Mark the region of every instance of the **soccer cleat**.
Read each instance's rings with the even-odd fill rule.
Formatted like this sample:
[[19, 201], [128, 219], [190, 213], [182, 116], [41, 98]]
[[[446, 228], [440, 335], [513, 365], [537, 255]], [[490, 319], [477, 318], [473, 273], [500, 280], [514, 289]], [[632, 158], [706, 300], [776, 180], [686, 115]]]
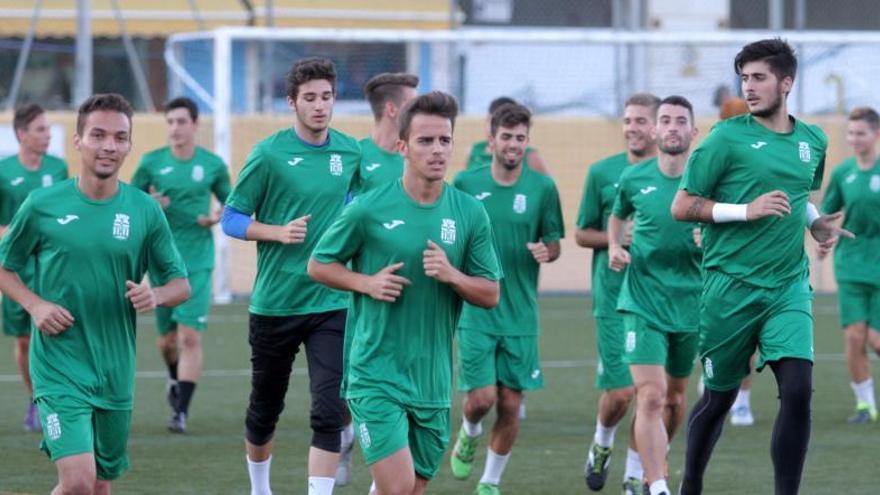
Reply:
[[463, 480], [468, 478], [472, 470], [475, 453], [478, 443], [478, 438], [471, 438], [467, 436], [462, 427], [459, 432], [450, 460], [452, 473], [456, 479]]
[[177, 411], [179, 394], [178, 393], [178, 381], [168, 378], [166, 382], [166, 399], [172, 411]]
[[40, 432], [42, 428], [40, 423], [38, 410], [35, 404], [31, 403], [28, 407], [26, 414], [24, 417], [23, 424], [24, 430], [27, 432]]
[[476, 495], [500, 495], [501, 493], [498, 485], [487, 483], [479, 483], [474, 493]]
[[630, 477], [625, 479], [623, 483], [622, 494], [625, 495], [645, 495], [649, 493], [647, 486], [647, 484], [642, 484], [644, 483], [640, 480], [634, 477]]
[[176, 412], [170, 418], [167, 426], [169, 431], [173, 433], [186, 433], [186, 413], [180, 412]]
[[352, 456], [354, 442], [353, 441], [343, 448], [340, 453], [339, 460], [335, 476], [335, 486], [345, 486], [351, 483], [351, 478]]
[[877, 421], [878, 415], [876, 408], [871, 408], [867, 403], [861, 402], [857, 406], [855, 414], [847, 419], [847, 423], [852, 424], [865, 424]]
[[752, 426], [754, 423], [754, 418], [750, 409], [748, 406], [738, 406], [731, 409], [730, 421], [732, 426]]
[[584, 474], [587, 486], [594, 491], [600, 491], [604, 486], [607, 478], [610, 462], [610, 458], [612, 451], [612, 447], [602, 447], [593, 442], [590, 449], [585, 467]]

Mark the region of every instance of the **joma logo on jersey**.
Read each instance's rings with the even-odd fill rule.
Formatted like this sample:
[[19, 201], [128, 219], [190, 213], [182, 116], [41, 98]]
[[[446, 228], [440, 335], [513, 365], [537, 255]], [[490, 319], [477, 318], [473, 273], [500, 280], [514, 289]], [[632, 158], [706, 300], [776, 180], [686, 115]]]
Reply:
[[798, 142], [799, 150], [799, 157], [801, 161], [806, 162], [811, 162], [811, 153], [809, 143], [802, 141]]
[[199, 182], [203, 181], [204, 177], [204, 169], [202, 165], [196, 165], [193, 167], [192, 174], [192, 179], [197, 182]]
[[441, 229], [441, 241], [446, 244], [454, 244], [456, 237], [456, 230], [455, 221], [451, 219], [446, 218], [442, 220]]
[[44, 174], [41, 179], [42, 183], [42, 187], [49, 187], [53, 185], [53, 177], [49, 174]]
[[331, 175], [337, 176], [341, 176], [343, 172], [343, 164], [341, 155], [337, 154], [331, 154], [329, 161], [329, 170]]
[[869, 182], [869, 187], [872, 192], [880, 192], [880, 175], [872, 175]]
[[60, 421], [57, 413], [52, 413], [46, 416], [46, 434], [50, 440], [58, 440], [62, 434]]
[[125, 214], [117, 213], [114, 220], [113, 227], [113, 237], [119, 240], [124, 240], [128, 239], [130, 232], [130, 227], [129, 216]]
[[522, 214], [526, 212], [527, 206], [527, 199], [526, 195], [522, 194], [516, 194], [514, 198], [513, 207], [513, 211], [518, 214]]
[[24, 177], [17, 177], [9, 181], [12, 186], [17, 186], [23, 183], [24, 181]]

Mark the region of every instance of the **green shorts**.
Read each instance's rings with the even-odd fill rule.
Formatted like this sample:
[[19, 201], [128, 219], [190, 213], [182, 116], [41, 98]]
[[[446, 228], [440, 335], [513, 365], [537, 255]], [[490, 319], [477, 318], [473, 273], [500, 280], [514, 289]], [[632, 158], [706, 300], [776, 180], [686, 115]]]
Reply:
[[875, 329], [880, 329], [880, 286], [854, 282], [839, 282], [838, 294], [841, 326], [845, 327], [853, 323], [866, 322], [869, 327]]
[[5, 335], [17, 337], [30, 335], [31, 329], [31, 321], [30, 316], [21, 305], [9, 298], [4, 296], [2, 300], [2, 319], [3, 331]]
[[468, 391], [492, 385], [501, 385], [516, 390], [530, 390], [543, 388], [543, 377], [540, 367], [538, 336], [506, 336], [494, 335], [472, 329], [460, 329], [458, 333], [458, 355], [459, 359], [458, 386], [459, 391]]
[[439, 470], [449, 438], [449, 408], [423, 408], [404, 405], [392, 399], [381, 397], [362, 397], [347, 400], [354, 424], [355, 434], [358, 438], [366, 463], [370, 465], [388, 457], [407, 446], [411, 453], [416, 474], [424, 479], [432, 479]]
[[633, 382], [628, 365], [623, 361], [624, 353], [624, 342], [625, 338], [623, 321], [622, 317], [596, 317], [597, 329], [597, 346], [598, 360], [595, 387], [601, 390], [608, 390], [624, 388], [632, 386]]
[[717, 391], [725, 391], [737, 388], [743, 378], [749, 374], [749, 360], [757, 347], [759, 357], [756, 368], [760, 372], [766, 363], [786, 358], [796, 358], [813, 361], [813, 337], [812, 290], [806, 275], [778, 288], [768, 289], [746, 284], [715, 270], [705, 271], [700, 306], [700, 325], [699, 344], [705, 387]]
[[624, 317], [624, 327], [626, 331], [624, 361], [631, 365], [655, 365], [664, 366], [667, 373], [674, 378], [687, 378], [693, 370], [698, 350], [698, 332], [665, 332], [651, 327], [643, 317], [628, 312]]
[[69, 396], [44, 396], [36, 399], [43, 432], [41, 449], [47, 453], [53, 462], [68, 456], [92, 452], [95, 458], [98, 479], [110, 481], [117, 478], [130, 467], [127, 451], [127, 442], [131, 420], [131, 410], [108, 410], [96, 408], [81, 399]]
[[212, 270], [199, 270], [188, 274], [188, 278], [191, 289], [191, 297], [183, 303], [173, 308], [156, 307], [155, 311], [157, 327], [160, 335], [165, 335], [177, 329], [177, 325], [181, 324], [201, 332], [206, 329], [212, 294]]

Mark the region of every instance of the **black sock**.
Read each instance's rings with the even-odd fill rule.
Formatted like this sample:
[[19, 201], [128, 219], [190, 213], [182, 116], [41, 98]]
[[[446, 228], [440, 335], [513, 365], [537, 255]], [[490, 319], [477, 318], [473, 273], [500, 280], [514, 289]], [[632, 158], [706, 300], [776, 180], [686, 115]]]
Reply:
[[775, 494], [780, 495], [797, 494], [810, 438], [811, 424], [812, 362], [801, 359], [787, 358], [769, 363], [776, 377], [779, 392], [780, 406], [772, 435], [771, 454], [774, 466], [775, 486]]
[[706, 389], [702, 397], [693, 407], [688, 421], [686, 459], [680, 495], [702, 494], [703, 476], [714, 447], [721, 434], [722, 429], [727, 413], [736, 399], [738, 389], [721, 392]]
[[165, 362], [168, 368], [169, 376], [172, 380], [177, 381], [177, 371], [178, 361], [175, 360], [174, 362], [170, 363]]
[[196, 383], [188, 381], [178, 381], [178, 397], [177, 412], [188, 414], [188, 408], [196, 387]]

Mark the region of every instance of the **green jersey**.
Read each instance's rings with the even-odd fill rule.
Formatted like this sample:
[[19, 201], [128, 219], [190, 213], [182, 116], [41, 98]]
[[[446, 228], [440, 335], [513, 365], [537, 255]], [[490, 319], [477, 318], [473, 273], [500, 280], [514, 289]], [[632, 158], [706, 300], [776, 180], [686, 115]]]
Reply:
[[835, 168], [827, 188], [821, 210], [827, 213], [833, 213], [841, 210], [845, 211], [843, 227], [856, 235], [855, 240], [841, 237], [835, 251], [835, 274], [838, 281], [855, 282], [880, 286], [880, 159], [868, 170], [861, 170], [858, 166], [855, 158], [850, 158]]
[[[625, 152], [604, 159], [590, 166], [586, 179], [577, 219], [577, 228], [582, 229], [589, 228], [606, 232], [608, 219], [611, 213], [617, 193], [619, 177], [630, 164]], [[595, 317], [618, 317], [616, 310], [619, 292], [625, 272], [616, 272], [609, 269], [607, 248], [593, 249], [592, 270], [593, 313]]]
[[382, 184], [395, 181], [401, 177], [403, 172], [404, 162], [403, 156], [396, 152], [389, 152], [379, 147], [370, 136], [359, 141], [362, 153], [362, 157], [352, 185], [352, 193], [357, 194], [362, 194]]
[[613, 209], [614, 216], [623, 219], [634, 216], [633, 242], [629, 248], [631, 262], [625, 275], [616, 309], [641, 316], [655, 329], [667, 332], [695, 332], [698, 326], [699, 314], [699, 300], [702, 283], [700, 263], [701, 252], [694, 242], [693, 231], [697, 223], [675, 221], [671, 214], [671, 205], [678, 188], [680, 177], [668, 177], [661, 172], [657, 157], [625, 169], [619, 180], [618, 192]]
[[703, 269], [720, 271], [742, 282], [764, 288], [777, 288], [801, 277], [808, 271], [808, 261], [804, 248], [806, 221], [806, 206], [810, 190], [818, 190], [821, 186], [828, 139], [821, 129], [792, 118], [793, 130], [788, 133], [777, 133], [761, 125], [749, 113], [719, 122], [691, 155], [680, 186], [690, 193], [723, 203], [745, 204], [773, 190], [780, 190], [788, 195], [792, 213], [784, 217], [769, 216], [756, 221], [742, 222], [710, 223], [703, 228]]
[[447, 185], [436, 203], [426, 205], [417, 203], [409, 197], [398, 180], [355, 198], [320, 241], [312, 256], [320, 263], [351, 263], [351, 269], [357, 273], [373, 274], [397, 262], [405, 263], [396, 273], [411, 281], [394, 303], [381, 302], [361, 293], [354, 293], [346, 339], [351, 339], [344, 381], [346, 398], [388, 397], [407, 405], [421, 407], [450, 407], [452, 379], [452, 340], [464, 300], [449, 286], [425, 275], [423, 267], [423, 253], [430, 239], [444, 250], [451, 264], [466, 274], [498, 281], [502, 274], [493, 245], [492, 232], [486, 212], [476, 199]]
[[214, 245], [211, 229], [201, 226], [197, 220], [199, 216], [210, 215], [212, 193], [222, 204], [230, 193], [230, 181], [227, 167], [219, 157], [201, 147], [196, 146], [192, 159], [182, 161], [174, 157], [169, 146], [160, 148], [144, 155], [131, 181], [132, 185], [147, 192], [151, 186], [160, 194], [168, 197], [170, 201], [165, 213], [177, 246], [186, 264], [188, 271], [209, 270], [214, 266]]
[[[473, 145], [469, 154], [467, 163], [465, 168], [470, 169], [482, 167], [491, 165], [492, 161], [492, 155], [489, 149], [487, 140], [482, 140]], [[528, 154], [533, 151], [533, 147], [527, 147], [524, 154], [522, 164], [524, 168], [528, 168]]]
[[312, 146], [300, 140], [291, 127], [280, 131], [255, 145], [242, 169], [235, 187], [227, 200], [227, 205], [246, 214], [254, 214], [257, 221], [272, 225], [284, 225], [297, 218], [310, 214], [305, 242], [287, 245], [276, 242], [257, 242], [257, 274], [249, 308], [251, 313], [269, 316], [283, 316], [309, 314], [345, 309], [350, 297], [344, 292], [331, 289], [312, 280], [307, 273], [307, 263], [312, 251], [320, 238], [341, 212], [354, 175], [361, 158], [360, 147], [354, 138], [331, 129], [326, 145]]
[[493, 179], [490, 166], [461, 172], [456, 177], [454, 183], [457, 188], [481, 201], [487, 212], [493, 227], [495, 249], [499, 257], [505, 276], [501, 289], [499, 305], [492, 309], [485, 309], [465, 303], [459, 326], [460, 330], [470, 329], [496, 335], [515, 336], [538, 336], [538, 315], [537, 292], [539, 266], [528, 249], [527, 243], [541, 241], [547, 243], [556, 242], [565, 235], [558, 191], [552, 179], [524, 167], [517, 182], [509, 186], [500, 185]]
[[66, 308], [75, 320], [72, 326], [56, 336], [49, 336], [35, 329], [32, 333], [30, 371], [34, 386], [34, 399], [46, 396], [75, 396], [99, 408], [121, 410], [132, 409], [134, 389], [136, 311], [126, 296], [126, 281], [140, 282], [148, 270], [155, 285], [163, 285], [172, 279], [186, 276], [184, 264], [176, 248], [164, 214], [155, 199], [126, 184], [120, 182], [117, 194], [105, 200], [91, 200], [79, 190], [78, 181], [74, 178], [32, 193], [18, 211], [0, 245], [0, 265], [16, 273], [25, 266], [29, 257], [36, 257], [36, 274], [33, 289], [41, 298]]

